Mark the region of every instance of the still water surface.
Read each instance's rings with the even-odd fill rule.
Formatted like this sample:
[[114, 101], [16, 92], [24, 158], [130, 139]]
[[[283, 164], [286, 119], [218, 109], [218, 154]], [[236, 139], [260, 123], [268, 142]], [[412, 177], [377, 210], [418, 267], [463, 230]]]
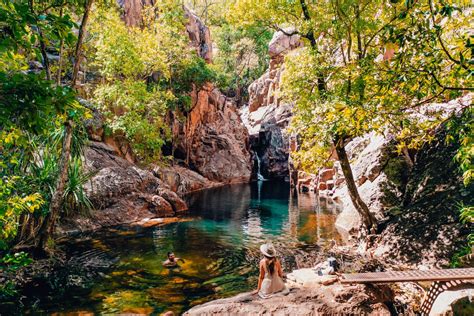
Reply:
[[[332, 239], [340, 239], [334, 227], [335, 211], [308, 193], [295, 198], [290, 197], [288, 183], [266, 181], [256, 183], [223, 187], [199, 192], [188, 197], [190, 208], [190, 221], [171, 224], [139, 231], [119, 230], [98, 235], [65, 247], [69, 255], [78, 262], [96, 268], [98, 275], [88, 282], [82, 282], [81, 276], [69, 271], [66, 280], [73, 287], [66, 288], [59, 283], [54, 289], [42, 290], [40, 294], [32, 290], [28, 295], [36, 295], [34, 307], [26, 310], [36, 313], [63, 315], [84, 312], [103, 314], [129, 313], [156, 314], [169, 310], [180, 313], [197, 304], [256, 288], [258, 271], [257, 266], [260, 256], [258, 249], [261, 242], [272, 241], [277, 247], [287, 270], [295, 266], [291, 256], [297, 251], [303, 252], [309, 249], [324, 251]], [[169, 250], [185, 260], [179, 269], [170, 270], [160, 265]]]

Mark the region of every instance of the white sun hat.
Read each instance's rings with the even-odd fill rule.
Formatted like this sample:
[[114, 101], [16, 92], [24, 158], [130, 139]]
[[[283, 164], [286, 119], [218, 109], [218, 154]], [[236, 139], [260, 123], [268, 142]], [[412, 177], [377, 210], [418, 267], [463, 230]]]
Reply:
[[260, 247], [260, 252], [261, 250], [262, 254], [268, 257], [275, 257], [276, 255], [276, 251], [274, 247], [271, 243], [265, 243], [267, 244], [262, 244]]

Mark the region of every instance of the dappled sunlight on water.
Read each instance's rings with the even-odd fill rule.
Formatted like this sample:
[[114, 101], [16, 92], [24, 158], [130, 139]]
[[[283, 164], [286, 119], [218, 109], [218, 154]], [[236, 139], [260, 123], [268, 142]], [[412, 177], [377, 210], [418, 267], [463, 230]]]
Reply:
[[[261, 243], [271, 241], [277, 246], [284, 264], [288, 270], [293, 251], [309, 246], [323, 249], [330, 246], [333, 240], [341, 242], [334, 225], [336, 208], [323, 204], [312, 193], [290, 198], [288, 183], [268, 182], [248, 185], [236, 185], [200, 192], [189, 196], [192, 220], [138, 231], [120, 230], [70, 244], [67, 251], [85, 262], [103, 254], [115, 259], [110, 268], [101, 270], [101, 276], [96, 278], [89, 285], [69, 290], [74, 295], [66, 295], [51, 291], [48, 297], [41, 297], [35, 311], [58, 312], [62, 315], [89, 312], [112, 314], [120, 313], [155, 314], [170, 310], [180, 313], [194, 305], [252, 289], [256, 286], [258, 273], [257, 264], [261, 256], [258, 249]], [[184, 259], [177, 268], [169, 269], [162, 266], [168, 251], [172, 251], [179, 257]]]

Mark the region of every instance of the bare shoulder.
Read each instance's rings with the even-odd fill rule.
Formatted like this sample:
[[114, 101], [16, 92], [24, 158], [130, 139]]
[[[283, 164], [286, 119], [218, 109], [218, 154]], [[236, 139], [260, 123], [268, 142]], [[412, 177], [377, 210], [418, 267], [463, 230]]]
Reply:
[[265, 259], [261, 259], [259, 263], [259, 266], [261, 266], [265, 265]]
[[280, 260], [277, 259], [275, 263], [277, 267], [281, 269], [282, 268]]

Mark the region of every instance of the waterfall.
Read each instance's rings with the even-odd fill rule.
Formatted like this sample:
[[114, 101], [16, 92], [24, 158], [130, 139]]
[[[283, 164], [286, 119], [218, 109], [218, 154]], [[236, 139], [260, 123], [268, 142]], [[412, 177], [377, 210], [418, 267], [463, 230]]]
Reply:
[[266, 181], [266, 180], [261, 173], [261, 162], [259, 157], [257, 153], [256, 152], [257, 164], [257, 175], [258, 181]]

